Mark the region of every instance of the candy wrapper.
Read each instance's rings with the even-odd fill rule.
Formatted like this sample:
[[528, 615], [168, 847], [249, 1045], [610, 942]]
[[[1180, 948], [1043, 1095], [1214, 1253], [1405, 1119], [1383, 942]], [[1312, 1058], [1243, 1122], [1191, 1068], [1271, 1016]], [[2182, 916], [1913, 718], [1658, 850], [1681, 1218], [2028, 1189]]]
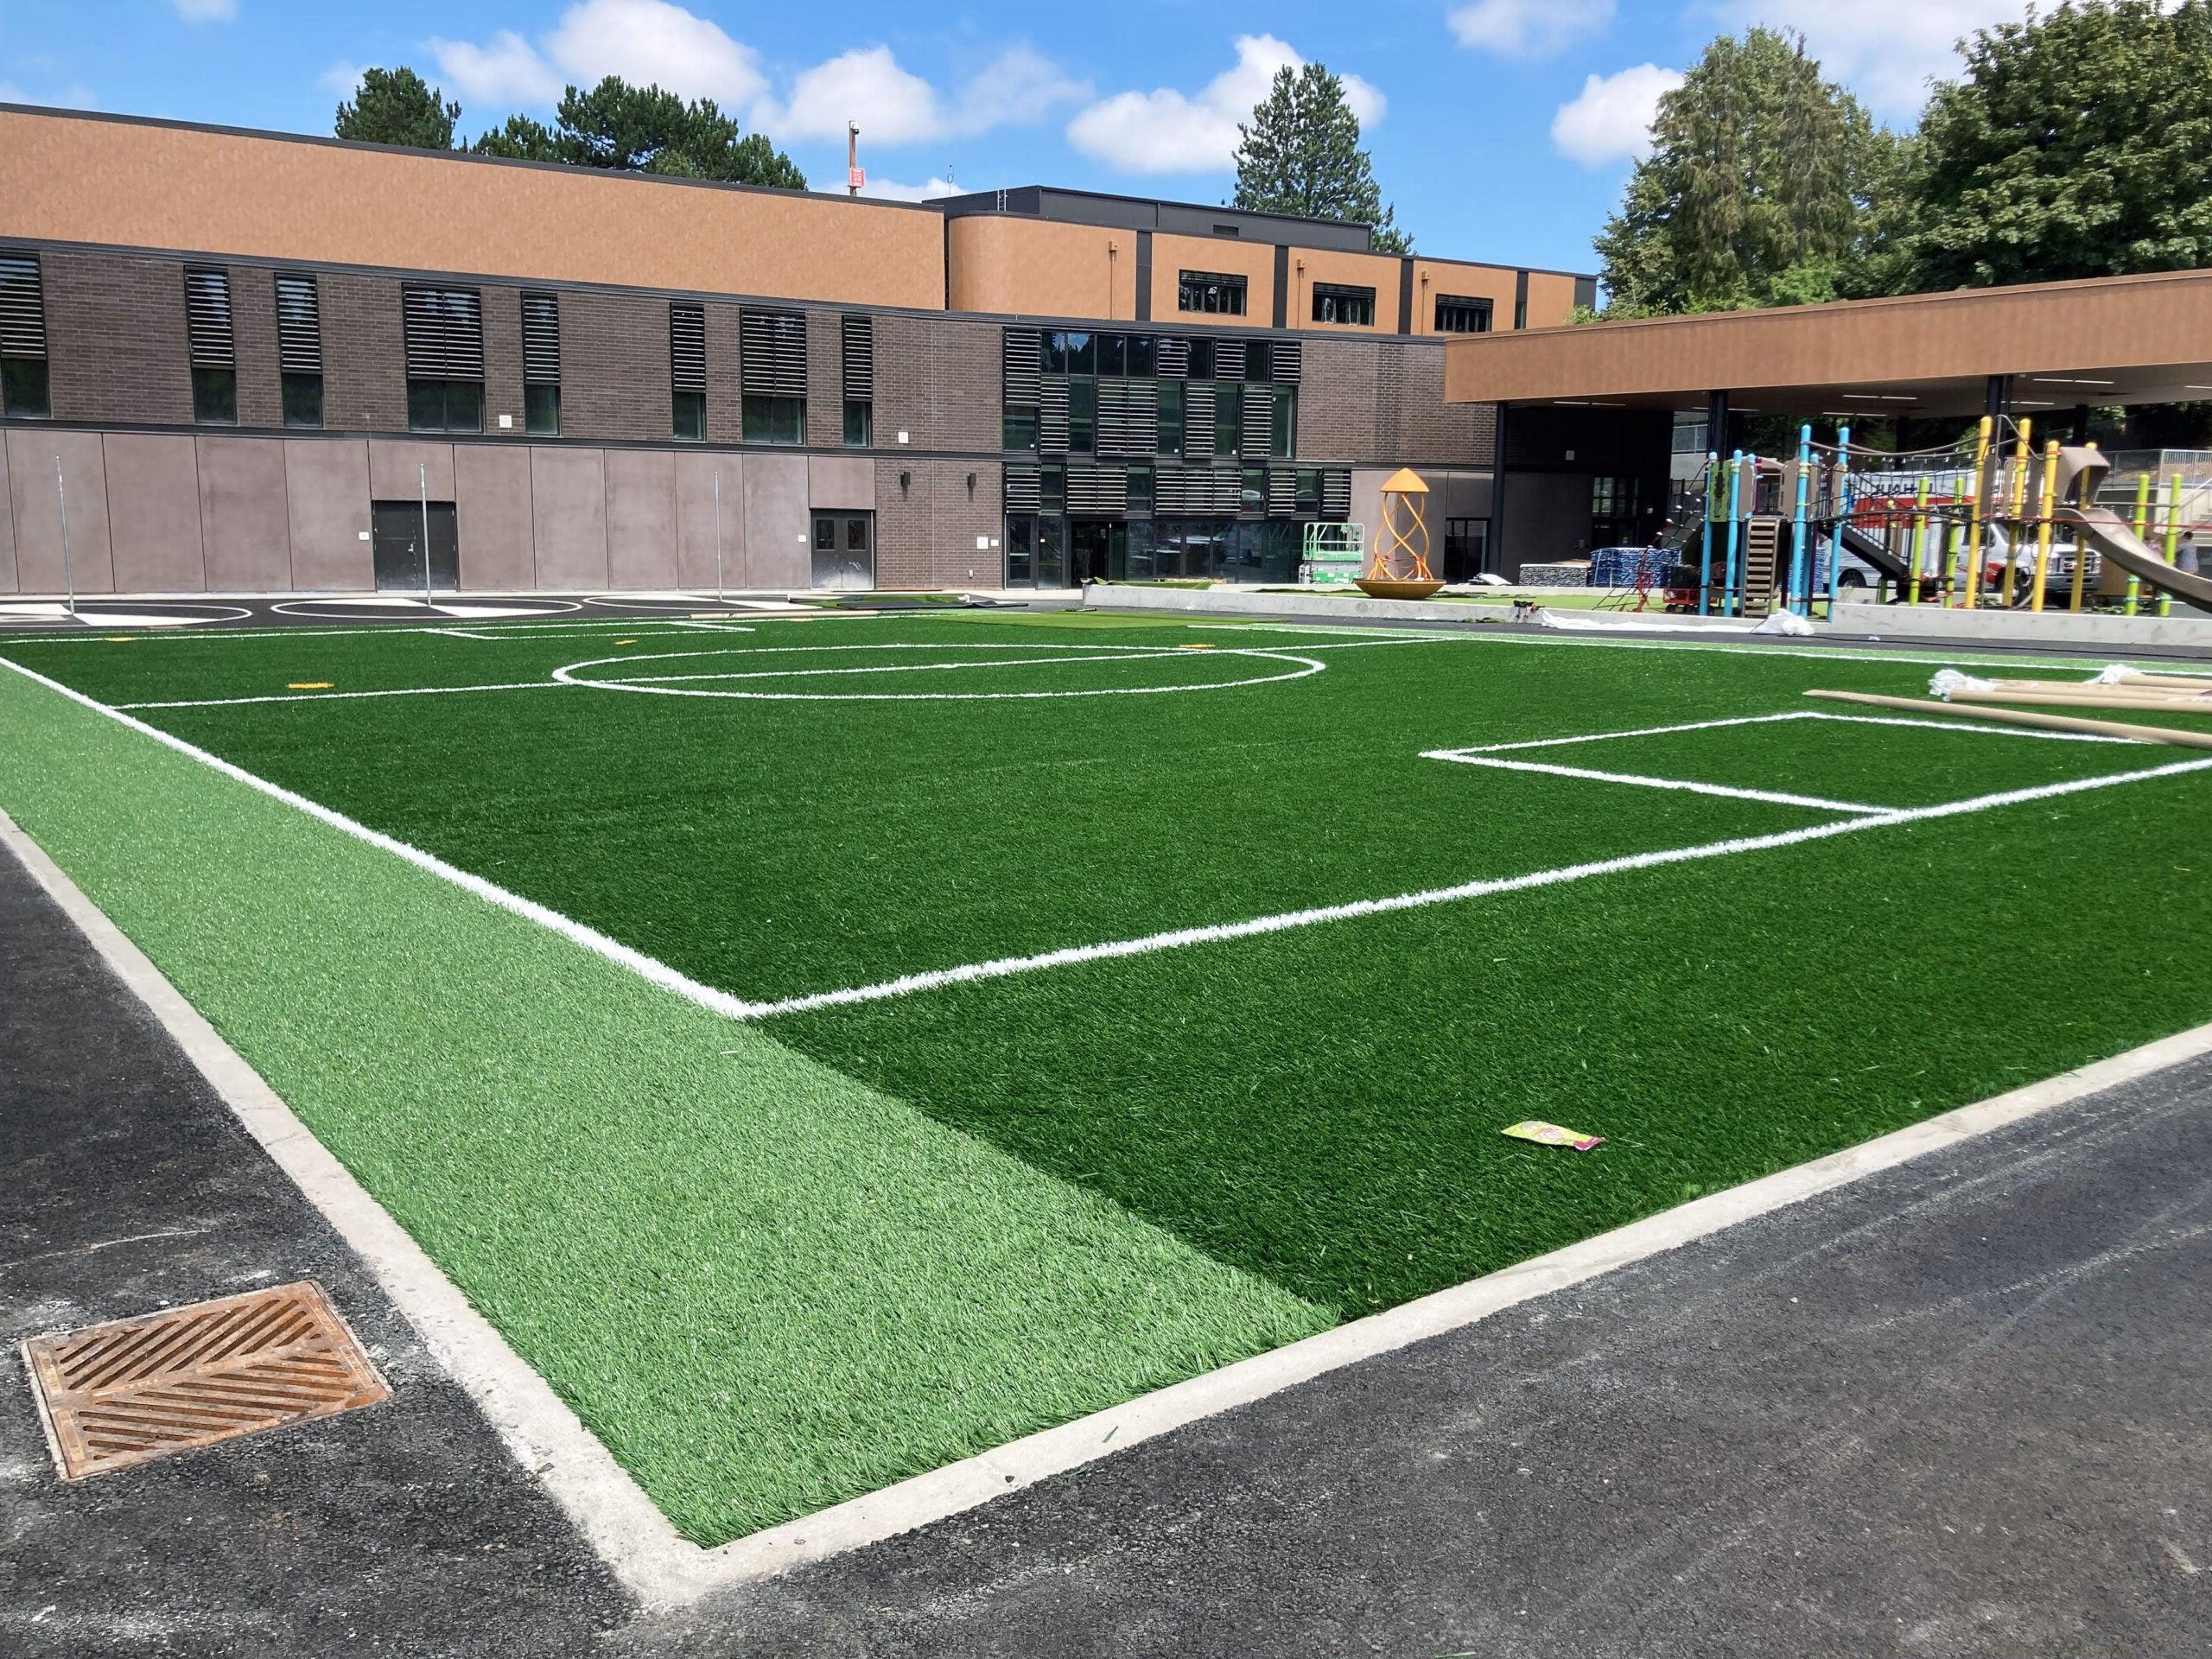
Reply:
[[1549, 1146], [1568, 1147], [1580, 1152], [1586, 1152], [1603, 1143], [1605, 1137], [1584, 1135], [1560, 1125], [1536, 1121], [1526, 1121], [1506, 1127], [1500, 1132], [1504, 1135]]

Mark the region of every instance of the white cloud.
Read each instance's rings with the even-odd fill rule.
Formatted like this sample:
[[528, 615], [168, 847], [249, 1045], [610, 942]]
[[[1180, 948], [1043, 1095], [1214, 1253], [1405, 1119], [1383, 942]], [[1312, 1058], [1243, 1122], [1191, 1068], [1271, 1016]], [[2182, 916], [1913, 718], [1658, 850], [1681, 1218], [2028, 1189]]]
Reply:
[[862, 196], [902, 201], [921, 201], [960, 194], [965, 188], [943, 178], [933, 175], [922, 184], [906, 184], [886, 179], [871, 177], [860, 192]]
[[1615, 0], [1473, 0], [1448, 14], [1447, 22], [1462, 45], [1514, 57], [1551, 56], [1579, 41], [1601, 32], [1616, 14]]
[[0, 81], [0, 102], [53, 108], [78, 109], [94, 109], [99, 106], [99, 100], [89, 86], [79, 81], [37, 93], [12, 81]]
[[893, 146], [982, 132], [1001, 125], [1028, 124], [1041, 119], [1054, 105], [1089, 97], [1090, 89], [1027, 47], [1009, 48], [948, 99], [929, 82], [900, 67], [888, 46], [855, 48], [800, 73], [793, 82], [790, 99], [780, 105], [766, 101], [755, 111], [756, 124], [780, 139], [842, 139], [849, 121], [858, 121], [865, 141]]
[[1700, 9], [1732, 29], [1757, 23], [1800, 31], [1829, 78], [1851, 86], [1878, 116], [1906, 122], [1916, 115], [1928, 97], [1929, 80], [1953, 79], [1962, 67], [1955, 44], [1977, 29], [2022, 19], [2022, 0], [1713, 0]]
[[1554, 147], [1573, 160], [1592, 168], [1641, 156], [1649, 146], [1650, 127], [1661, 97], [1682, 83], [1681, 73], [1646, 62], [1607, 76], [1588, 75], [1580, 95], [1557, 110], [1550, 130]]
[[528, 42], [513, 31], [501, 30], [482, 45], [433, 37], [427, 44], [439, 70], [442, 91], [448, 87], [470, 103], [538, 107], [558, 100], [563, 87], [562, 80]]
[[767, 92], [767, 82], [754, 49], [733, 39], [716, 24], [666, 0], [578, 0], [543, 42], [546, 56], [575, 82], [586, 86], [611, 74], [634, 85], [656, 85], [687, 98], [712, 98], [726, 110], [743, 109]]
[[238, 16], [238, 0], [172, 0], [175, 9], [180, 17], [188, 22], [233, 22]]
[[[1271, 35], [1244, 35], [1235, 41], [1238, 61], [1192, 95], [1171, 88], [1118, 93], [1081, 110], [1070, 124], [1066, 135], [1075, 148], [1128, 171], [1144, 173], [1224, 171], [1232, 166], [1240, 123], [1248, 121], [1281, 67], [1301, 67], [1306, 60], [1285, 42]], [[1347, 101], [1364, 130], [1382, 120], [1388, 103], [1377, 87], [1354, 74], [1342, 74]]]
[[342, 60], [334, 63], [317, 77], [317, 85], [326, 91], [343, 99], [351, 99], [358, 91], [360, 79], [366, 66]]

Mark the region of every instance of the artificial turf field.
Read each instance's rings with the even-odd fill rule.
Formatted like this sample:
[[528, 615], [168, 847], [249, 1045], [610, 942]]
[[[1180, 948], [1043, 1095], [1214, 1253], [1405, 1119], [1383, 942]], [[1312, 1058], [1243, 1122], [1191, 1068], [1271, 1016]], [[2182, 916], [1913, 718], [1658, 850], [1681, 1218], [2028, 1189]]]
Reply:
[[[2212, 1018], [2212, 758], [2171, 748], [1826, 715], [1806, 686], [1919, 694], [1944, 658], [1215, 625], [1076, 613], [88, 635], [0, 641], [0, 802], [174, 981], [575, 1408], [689, 1537], [710, 1545], [1963, 1103]], [[1587, 1155], [1501, 1138], [1524, 1117], [1605, 1135]], [[296, 797], [281, 799], [56, 690], [62, 685]]]

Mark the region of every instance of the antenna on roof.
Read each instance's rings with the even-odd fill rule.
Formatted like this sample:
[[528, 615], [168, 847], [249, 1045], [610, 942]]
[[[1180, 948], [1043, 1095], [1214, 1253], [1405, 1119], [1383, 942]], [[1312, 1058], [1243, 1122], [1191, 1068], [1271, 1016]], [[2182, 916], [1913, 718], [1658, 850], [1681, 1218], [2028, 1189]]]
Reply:
[[848, 185], [849, 195], [857, 197], [865, 181], [865, 175], [857, 161], [857, 137], [859, 130], [857, 124], [849, 121], [848, 129]]

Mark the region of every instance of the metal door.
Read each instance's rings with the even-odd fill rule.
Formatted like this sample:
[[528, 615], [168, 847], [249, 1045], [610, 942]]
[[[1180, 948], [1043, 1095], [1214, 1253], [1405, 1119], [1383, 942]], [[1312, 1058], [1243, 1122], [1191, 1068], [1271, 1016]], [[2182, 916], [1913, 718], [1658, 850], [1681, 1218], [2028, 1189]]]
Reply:
[[426, 588], [423, 543], [426, 518], [429, 534], [429, 588], [458, 591], [457, 520], [454, 502], [430, 501], [426, 509], [420, 500], [388, 500], [372, 503], [372, 543], [374, 583], [377, 589], [422, 594]]
[[839, 591], [868, 591], [874, 588], [874, 513], [868, 512], [817, 512], [811, 516], [813, 524], [810, 584], [813, 588]]

